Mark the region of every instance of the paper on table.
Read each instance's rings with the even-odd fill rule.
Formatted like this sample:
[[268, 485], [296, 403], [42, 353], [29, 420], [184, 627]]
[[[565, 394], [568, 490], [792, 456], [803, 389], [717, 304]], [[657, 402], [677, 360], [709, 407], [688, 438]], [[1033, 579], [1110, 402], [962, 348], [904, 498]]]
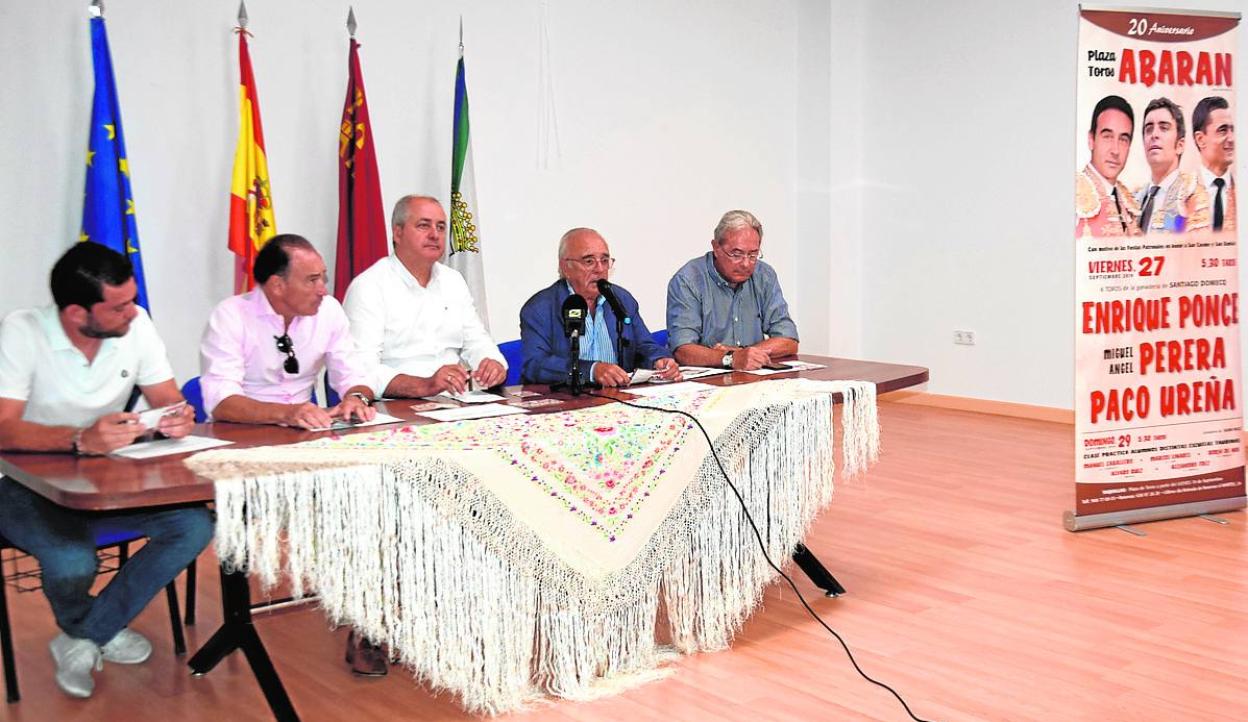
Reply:
[[685, 380], [688, 380], [722, 374], [729, 373], [733, 370], [729, 369], [710, 367], [688, 366], [681, 366], [680, 369]]
[[630, 380], [629, 385], [643, 384], [651, 381], [657, 379], [657, 372], [650, 369], [638, 368], [630, 375]]
[[716, 387], [696, 382], [678, 382], [663, 385], [633, 388], [629, 387], [626, 393], [648, 397], [659, 397], [710, 390]]
[[309, 429], [309, 431], [343, 430], [402, 422], [400, 418], [378, 412], [372, 420], [368, 421], [355, 422], [335, 419], [330, 426]]
[[457, 394], [446, 392], [433, 396], [424, 397], [426, 400], [435, 401], [448, 398], [461, 403], [472, 404], [492, 403], [504, 401], [504, 397], [484, 391], [476, 390], [471, 390], [461, 394]]
[[112, 455], [133, 459], [146, 459], [207, 449], [231, 444], [235, 442], [192, 435], [176, 439], [165, 439], [136, 443], [113, 451]]
[[779, 373], [789, 373], [797, 371], [809, 370], [825, 368], [825, 365], [815, 363], [800, 361], [790, 361], [788, 362], [781, 362], [779, 365], [787, 367], [783, 369], [772, 369], [762, 368], [755, 370], [746, 371], [746, 373], [763, 376]]
[[476, 405], [422, 412], [420, 416], [440, 421], [456, 421], [527, 413], [525, 409], [503, 404], [482, 404]]

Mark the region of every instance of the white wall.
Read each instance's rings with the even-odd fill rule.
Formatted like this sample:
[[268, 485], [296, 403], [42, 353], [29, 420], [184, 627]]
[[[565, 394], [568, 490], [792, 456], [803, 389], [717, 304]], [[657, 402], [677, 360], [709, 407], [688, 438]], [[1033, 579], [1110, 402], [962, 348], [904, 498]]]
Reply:
[[[1072, 401], [1070, 190], [1072, 175], [1077, 2], [1020, 3], [841, 0], [577, 2], [573, 0], [477, 0], [442, 6], [389, 0], [355, 0], [363, 64], [387, 204], [405, 192], [446, 194], [449, 182], [451, 104], [458, 16], [463, 15], [492, 330], [499, 341], [518, 337], [517, 312], [529, 294], [553, 280], [555, 239], [572, 225], [598, 226], [620, 260], [615, 279], [636, 293], [649, 324], [663, 326], [665, 281], [684, 259], [704, 251], [719, 213], [735, 206], [755, 210], [766, 226], [765, 252], [785, 286], [807, 351], [930, 366], [933, 392], [1070, 408]], [[231, 258], [224, 248], [229, 175], [236, 132], [235, 0], [168, 3], [151, 0], [112, 0], [108, 16], [154, 314], [180, 377], [197, 374], [197, 339], [208, 310], [230, 287]], [[92, 79], [84, 0], [0, 4], [0, 85], [8, 105], [0, 120], [0, 192], [6, 219], [0, 268], [0, 313], [45, 300], [49, 265], [77, 235]], [[337, 207], [336, 132], [345, 84], [345, 2], [268, 0], [252, 3], [253, 53], [269, 150], [279, 230], [305, 233], [332, 259]], [[559, 133], [558, 156], [540, 138], [539, 21], [548, 17], [551, 97]], [[975, 330], [975, 347], [952, 345], [953, 329]], [[1206, 8], [1244, 11], [1242, 0], [1203, 0]], [[1238, 74], [1244, 75], [1245, 32], [1241, 29]]]
[[[601, 229], [619, 260], [616, 279], [639, 297], [648, 324], [664, 326], [666, 281], [683, 260], [705, 251], [719, 213], [738, 206], [754, 210], [767, 226], [767, 258], [794, 286], [798, 252], [795, 237], [797, 4], [735, 1], [546, 2], [553, 86], [561, 153], [547, 168], [539, 167], [539, 23], [543, 2], [494, 0], [446, 4], [353, 0], [385, 202], [409, 192], [448, 194], [452, 103], [458, 17], [463, 13], [474, 146], [492, 329], [498, 341], [518, 337], [518, 308], [530, 294], [554, 280], [557, 237], [570, 226], [589, 225]], [[233, 0], [168, 3], [157, 0], [112, 0], [106, 8], [153, 314], [180, 379], [198, 373], [197, 344], [208, 311], [231, 287], [231, 258], [225, 248], [229, 176], [236, 136], [237, 68]], [[0, 285], [0, 313], [48, 300], [47, 273], [56, 257], [78, 236], [92, 82], [86, 0], [0, 4], [0, 85], [8, 108], [0, 117], [0, 189], [5, 219]], [[337, 129], [346, 82], [346, 1], [269, 0], [249, 3], [252, 57], [259, 89], [279, 229], [308, 236], [332, 262], [337, 213]]]
[[[986, 0], [937, 3], [907, 1], [865, 3], [862, 148], [863, 152], [863, 353], [866, 358], [921, 364], [930, 367], [932, 392], [1068, 408], [1073, 404], [1073, 258], [1071, 201], [1075, 166], [1074, 128], [1087, 120], [1074, 117], [1078, 2], [998, 2]], [[1194, 4], [1210, 10], [1245, 11], [1243, 0], [1204, 0]], [[953, 329], [975, 330], [976, 347], [952, 345]], [[1244, 75], [1245, 30], [1241, 25], [1236, 73]], [[1166, 0], [1129, 3], [1134, 6], [1175, 6]], [[1239, 152], [1238, 177], [1245, 178], [1245, 153]], [[1243, 128], [1243, 97], [1241, 92], [1238, 127]]]

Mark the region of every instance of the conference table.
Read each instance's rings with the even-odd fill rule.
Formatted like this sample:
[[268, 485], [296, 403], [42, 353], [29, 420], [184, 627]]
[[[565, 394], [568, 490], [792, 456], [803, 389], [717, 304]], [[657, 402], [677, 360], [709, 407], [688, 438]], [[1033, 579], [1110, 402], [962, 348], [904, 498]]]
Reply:
[[[215, 482], [195, 474], [184, 463], [189, 453], [139, 460], [116, 457], [76, 457], [65, 454], [6, 452], [0, 455], [0, 472], [60, 506], [79, 510], [98, 511], [164, 507], [215, 501]], [[188, 662], [194, 674], [205, 674], [236, 648], [243, 651], [276, 719], [298, 719], [295, 710], [252, 623], [250, 590], [246, 574], [222, 568], [223, 625]], [[794, 358], [823, 366], [819, 368], [764, 376], [735, 372], [697, 379], [710, 386], [733, 386], [796, 377], [825, 381], [854, 380], [874, 383], [877, 394], [912, 387], [928, 381], [928, 370], [922, 367], [802, 354]], [[330, 436], [375, 431], [384, 427], [315, 432], [280, 427], [227, 423], [196, 424], [194, 434], [233, 442], [231, 448], [267, 447], [304, 442]], [[510, 402], [545, 397], [559, 402], [528, 412], [532, 414], [569, 411], [612, 403], [612, 399], [631, 399], [627, 389], [595, 391], [596, 396], [572, 395], [542, 385], [506, 387], [501, 394]], [[412, 411], [410, 402], [378, 402], [378, 409], [411, 425], [438, 423]]]

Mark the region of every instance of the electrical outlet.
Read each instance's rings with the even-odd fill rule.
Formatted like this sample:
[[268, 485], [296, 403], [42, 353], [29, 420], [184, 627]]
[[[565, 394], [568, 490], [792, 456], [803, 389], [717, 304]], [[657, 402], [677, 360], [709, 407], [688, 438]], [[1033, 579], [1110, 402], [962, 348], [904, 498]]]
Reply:
[[955, 330], [953, 341], [955, 345], [968, 345], [972, 346], [976, 344], [975, 332], [970, 330]]

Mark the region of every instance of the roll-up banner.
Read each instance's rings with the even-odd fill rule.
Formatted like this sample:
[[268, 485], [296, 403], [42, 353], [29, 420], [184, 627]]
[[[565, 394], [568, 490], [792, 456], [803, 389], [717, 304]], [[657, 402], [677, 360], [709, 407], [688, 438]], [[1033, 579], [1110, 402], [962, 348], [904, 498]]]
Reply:
[[1071, 531], [1237, 509], [1246, 506], [1238, 290], [1239, 188], [1235, 151], [1237, 13], [1090, 7], [1080, 6], [1077, 94], [1075, 202], [1076, 269], [1075, 302], [1075, 506], [1063, 521]]

